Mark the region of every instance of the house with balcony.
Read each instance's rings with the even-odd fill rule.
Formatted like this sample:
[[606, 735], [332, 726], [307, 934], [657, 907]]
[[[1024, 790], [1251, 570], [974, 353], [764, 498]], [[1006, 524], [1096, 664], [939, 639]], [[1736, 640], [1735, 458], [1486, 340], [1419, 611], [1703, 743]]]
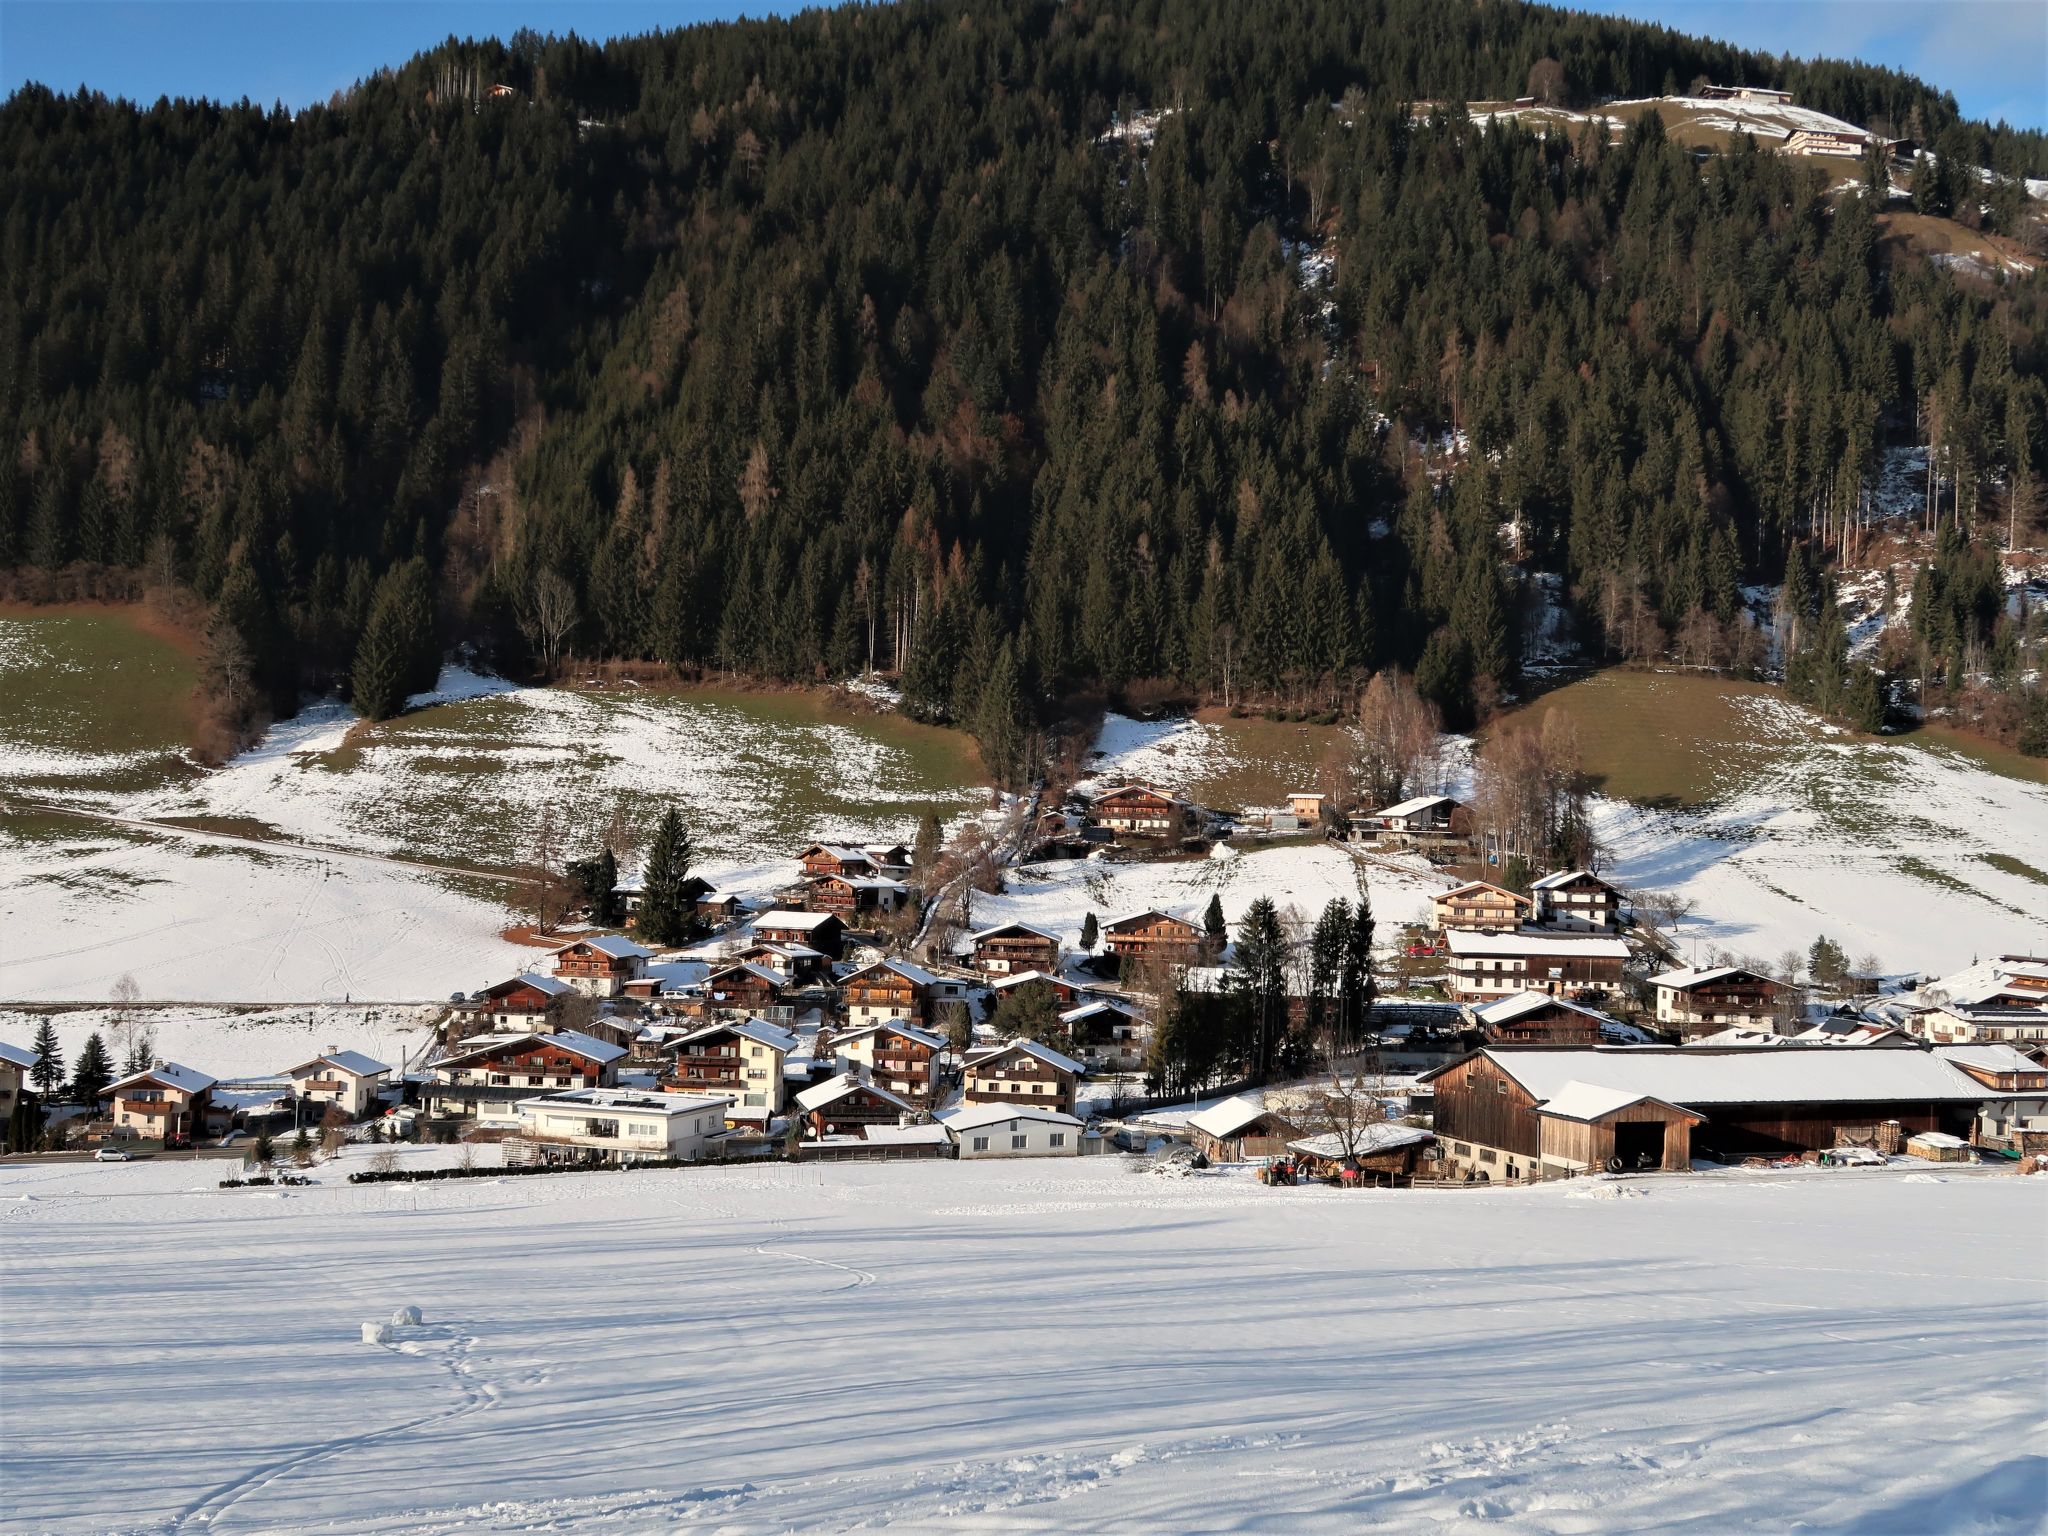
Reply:
[[1786, 985], [1749, 968], [1731, 965], [1714, 967], [1685, 967], [1659, 973], [1649, 978], [1655, 1000], [1654, 1012], [1659, 1025], [1688, 1037], [1707, 1035], [1728, 1027], [1767, 1028], [1780, 1017], [1789, 999]]
[[351, 1121], [363, 1119], [379, 1106], [379, 1094], [390, 1067], [362, 1053], [330, 1046], [323, 1054], [286, 1070], [282, 1075], [290, 1082], [293, 1095], [310, 1104], [338, 1107]]
[[919, 1113], [917, 1107], [881, 1086], [848, 1071], [797, 1094], [796, 1104], [808, 1137], [814, 1139], [842, 1136], [862, 1137], [868, 1126], [893, 1126], [911, 1123]]
[[1060, 1012], [1060, 1022], [1066, 1031], [1071, 1054], [1093, 1071], [1130, 1072], [1144, 1068], [1152, 1033], [1151, 1025], [1140, 1013], [1122, 1003], [1105, 999], [1086, 1002]]
[[1051, 972], [1058, 968], [1063, 946], [1058, 936], [1019, 921], [982, 930], [971, 935], [967, 943], [967, 951], [975, 968], [989, 975], [1002, 976], [1034, 971]]
[[946, 1045], [945, 1037], [899, 1020], [866, 1026], [832, 1037], [832, 1049], [841, 1062], [859, 1069], [860, 1074], [920, 1108], [933, 1103], [938, 1082], [940, 1060]]
[[1174, 836], [1194, 825], [1195, 808], [1172, 795], [1145, 785], [1131, 784], [1110, 789], [1094, 796], [1087, 804], [1087, 819], [1090, 825], [1106, 829], [1119, 837], [1156, 839]]
[[518, 1129], [517, 1103], [540, 1092], [616, 1087], [617, 1064], [628, 1055], [628, 1048], [575, 1031], [547, 1033], [520, 1032], [476, 1037], [463, 1041], [456, 1051], [432, 1064], [433, 1080], [423, 1088], [423, 1106], [429, 1115], [471, 1119], [481, 1126]]
[[190, 1067], [159, 1059], [149, 1067], [112, 1083], [103, 1096], [111, 1100], [111, 1121], [120, 1136], [161, 1141], [167, 1147], [186, 1145], [206, 1133], [216, 1079]]
[[782, 1113], [786, 1105], [785, 1062], [798, 1045], [797, 1036], [763, 1019], [751, 1018], [705, 1025], [666, 1042], [661, 1051], [669, 1065], [668, 1082], [673, 1091], [688, 1095], [721, 1097], [730, 1105], [729, 1120], [763, 1123]]
[[1156, 960], [1182, 964], [1197, 963], [1206, 952], [1208, 940], [1204, 929], [1182, 917], [1155, 910], [1147, 910], [1113, 920], [1101, 928], [1105, 949], [1126, 964]]
[[1474, 880], [1437, 894], [1432, 899], [1432, 921], [1438, 933], [1456, 929], [1478, 932], [1511, 932], [1529, 920], [1535, 911], [1534, 899], [1490, 882]]
[[1536, 922], [1546, 926], [1587, 929], [1611, 933], [1621, 931], [1627, 902], [1621, 890], [1587, 869], [1551, 873], [1531, 883], [1531, 894], [1536, 904]]
[[1450, 959], [1450, 989], [1453, 1002], [1486, 1003], [1529, 990], [1564, 997], [1605, 996], [1621, 990], [1624, 968], [1631, 952], [1626, 940], [1600, 933], [1521, 929], [1511, 933], [1484, 933], [1453, 929], [1444, 936]]
[[930, 1024], [933, 1006], [942, 994], [938, 976], [900, 957], [877, 961], [848, 975], [841, 984], [842, 1014], [850, 1026], [857, 1028], [884, 1022], [905, 1022], [926, 1027]]
[[726, 1130], [726, 1101], [722, 1098], [607, 1088], [584, 1088], [521, 1099], [514, 1106], [519, 1134], [545, 1162], [584, 1163], [618, 1163], [664, 1159], [697, 1160], [705, 1156], [713, 1138]]
[[565, 998], [577, 991], [569, 982], [536, 973], [521, 973], [476, 993], [470, 1001], [457, 1007], [470, 1016], [470, 1031], [551, 1030]]
[[756, 941], [805, 945], [833, 959], [841, 957], [846, 925], [839, 915], [833, 913], [776, 909], [761, 914], [753, 922], [753, 936]]
[[1084, 1068], [1083, 1063], [1038, 1041], [1019, 1039], [968, 1053], [964, 1064], [965, 1076], [963, 1096], [967, 1105], [1028, 1103], [1072, 1114], [1074, 1107], [1076, 1086]]
[[554, 977], [588, 996], [603, 998], [620, 996], [627, 984], [642, 977], [654, 951], [619, 935], [601, 935], [577, 940], [555, 951]]

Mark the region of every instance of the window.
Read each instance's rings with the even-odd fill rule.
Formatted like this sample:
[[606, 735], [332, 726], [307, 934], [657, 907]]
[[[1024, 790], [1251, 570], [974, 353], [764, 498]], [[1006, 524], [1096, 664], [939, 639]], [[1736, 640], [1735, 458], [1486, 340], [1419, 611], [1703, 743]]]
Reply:
[[1495, 1150], [1491, 1148], [1481, 1147], [1478, 1151], [1478, 1158], [1481, 1163], [1492, 1164], [1498, 1162], [1498, 1156]]
[[1024, 1134], [1016, 1134], [1011, 1136], [1011, 1150], [1025, 1150], [1028, 1145], [1028, 1137]]
[[989, 1138], [985, 1136], [977, 1136], [972, 1139], [972, 1150], [976, 1152], [986, 1152], [989, 1147]]
[[1054, 1148], [1061, 1148], [1065, 1146], [1067, 1136], [1062, 1132], [1052, 1132], [1049, 1137], [1049, 1145]]

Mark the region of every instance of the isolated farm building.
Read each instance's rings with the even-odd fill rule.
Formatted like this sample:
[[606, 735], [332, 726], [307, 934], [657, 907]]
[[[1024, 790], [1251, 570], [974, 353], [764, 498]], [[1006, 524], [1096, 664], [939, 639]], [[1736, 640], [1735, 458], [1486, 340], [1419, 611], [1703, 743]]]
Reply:
[[765, 1121], [782, 1112], [785, 1105], [785, 1062], [798, 1046], [796, 1035], [760, 1018], [704, 1025], [666, 1043], [663, 1054], [673, 1060], [670, 1075], [674, 1090], [687, 1094], [720, 1096], [733, 1107], [733, 1119]]
[[1160, 838], [1173, 836], [1193, 824], [1194, 808], [1171, 794], [1143, 785], [1125, 785], [1102, 792], [1088, 801], [1087, 818], [1092, 825], [1108, 829], [1121, 837]]
[[827, 912], [808, 912], [777, 909], [762, 914], [754, 920], [753, 935], [759, 941], [805, 945], [835, 959], [842, 955], [845, 924], [838, 915]]
[[1535, 904], [1532, 898], [1486, 881], [1471, 881], [1432, 897], [1432, 921], [1439, 933], [1455, 929], [1479, 932], [1510, 932], [1518, 928], [1534, 914]]
[[1372, 813], [1365, 821], [1378, 833], [1381, 841], [1398, 845], [1436, 846], [1455, 840], [1462, 835], [1460, 825], [1461, 803], [1446, 794], [1414, 797]]
[[1321, 792], [1296, 790], [1288, 792], [1286, 799], [1289, 812], [1300, 821], [1314, 825], [1320, 822], [1325, 808], [1328, 803], [1328, 796]]
[[573, 995], [576, 989], [567, 982], [536, 973], [522, 973], [478, 992], [461, 1010], [474, 1018], [473, 1027], [500, 1031], [522, 1029], [551, 1029], [565, 999]]
[[0, 1122], [11, 1117], [22, 1100], [25, 1083], [41, 1057], [36, 1051], [0, 1041]]
[[472, 1118], [482, 1126], [517, 1127], [516, 1103], [537, 1091], [616, 1087], [617, 1063], [627, 1055], [627, 1048], [575, 1031], [558, 1031], [549, 1035], [524, 1032], [471, 1038], [457, 1052], [432, 1064], [434, 1079], [423, 1091], [428, 1114]]
[[1020, 1039], [969, 1053], [965, 1061], [964, 1100], [969, 1104], [1028, 1102], [1072, 1113], [1077, 1083], [1084, 1064], [1035, 1040]]
[[1792, 1046], [1775, 1049], [1676, 1047], [1593, 1047], [1490, 1046], [1421, 1078], [1435, 1089], [1435, 1129], [1456, 1172], [1496, 1179], [1555, 1177], [1585, 1171], [1618, 1156], [1631, 1168], [1648, 1156], [1659, 1167], [1684, 1170], [1693, 1156], [1773, 1157], [1828, 1150], [1841, 1145], [1881, 1145], [1920, 1130], [1966, 1130], [1987, 1090], [1929, 1052]]
[[1207, 946], [1207, 936], [1200, 926], [1183, 918], [1155, 910], [1147, 910], [1114, 920], [1102, 926], [1103, 941], [1108, 951], [1125, 963], [1161, 959], [1184, 964], [1199, 959]]
[[1470, 1021], [1488, 1044], [1598, 1045], [1606, 1042], [1608, 1029], [1621, 1030], [1620, 1022], [1597, 1010], [1540, 991], [1524, 991], [1468, 1010]]
[[1662, 972], [1649, 978], [1655, 997], [1655, 1016], [1659, 1024], [1688, 1036], [1708, 1033], [1726, 1026], [1767, 1026], [1782, 1014], [1789, 998], [1784, 984], [1746, 967], [1731, 965], [1705, 968], [1687, 967]]
[[362, 1053], [331, 1047], [323, 1054], [286, 1070], [283, 1075], [290, 1080], [294, 1094], [311, 1103], [336, 1105], [352, 1120], [361, 1119], [377, 1106], [384, 1077], [391, 1071], [387, 1065]]
[[641, 976], [654, 952], [632, 940], [616, 935], [601, 935], [576, 940], [555, 951], [554, 976], [588, 996], [606, 998], [619, 996], [626, 983]]
[[1242, 1095], [1222, 1101], [1191, 1116], [1187, 1122], [1194, 1148], [1215, 1162], [1236, 1162], [1282, 1156], [1288, 1142], [1302, 1136], [1304, 1127], [1268, 1108], [1259, 1097]]
[[946, 1045], [944, 1037], [899, 1020], [874, 1024], [832, 1037], [832, 1049], [840, 1059], [859, 1068], [864, 1076], [920, 1107], [931, 1104], [934, 1095], [939, 1061]]
[[916, 1106], [879, 1085], [845, 1072], [798, 1094], [795, 1102], [810, 1136], [817, 1138], [860, 1134], [867, 1125], [894, 1125], [909, 1122], [917, 1113]]
[[703, 982], [701, 992], [708, 1009], [715, 1013], [753, 1017], [763, 1016], [781, 1006], [782, 993], [790, 981], [784, 973], [750, 961], [745, 961], [714, 970]]
[[110, 1085], [102, 1096], [112, 1100], [112, 1122], [120, 1135], [159, 1140], [169, 1146], [184, 1143], [205, 1132], [211, 1107], [210, 1096], [217, 1080], [190, 1067], [159, 1059], [149, 1068], [129, 1075]]
[[1536, 922], [1549, 926], [1619, 932], [1626, 901], [1620, 890], [1591, 871], [1580, 869], [1549, 874], [1531, 883], [1531, 893], [1536, 905]]
[[1362, 1124], [1347, 1130], [1325, 1132], [1288, 1141], [1286, 1148], [1312, 1177], [1340, 1177], [1348, 1168], [1367, 1184], [1401, 1185], [1411, 1182], [1427, 1150], [1437, 1139], [1430, 1130], [1388, 1122]]
[[548, 1162], [605, 1163], [671, 1158], [694, 1161], [704, 1156], [711, 1139], [726, 1130], [726, 1102], [723, 1098], [608, 1088], [585, 1088], [521, 1099], [514, 1106], [520, 1135]]
[[1973, 1128], [1973, 1141], [1982, 1146], [2031, 1156], [2048, 1150], [2048, 1065], [2009, 1045], [1936, 1046], [1933, 1053], [1989, 1090]]
[[1765, 105], [1788, 105], [1794, 101], [1793, 92], [1757, 86], [1702, 84], [1695, 93], [1702, 99], [1732, 100]]
[[1058, 968], [1062, 947], [1058, 936], [1016, 921], [972, 934], [967, 944], [975, 967], [991, 975], [1007, 975], [1031, 971], [1051, 972]]
[[1780, 147], [1786, 153], [1801, 157], [1828, 156], [1859, 159], [1873, 141], [1871, 137], [1860, 132], [1811, 128], [1792, 128], [1785, 133]]
[[1066, 1007], [1078, 1006], [1091, 996], [1087, 989], [1061, 976], [1038, 971], [1023, 971], [1010, 974], [991, 983], [988, 990], [998, 1003], [1021, 988], [1032, 985], [1042, 985], [1048, 987], [1059, 1002]]
[[1450, 983], [1453, 1000], [1463, 1003], [1487, 1002], [1523, 991], [1541, 991], [1557, 997], [1618, 992], [1630, 950], [1625, 939], [1596, 933], [1524, 930], [1507, 933], [1479, 933], [1453, 929], [1444, 936], [1450, 955]]
[[1124, 1004], [1106, 999], [1088, 1002], [1063, 1011], [1059, 1016], [1074, 1055], [1092, 1069], [1131, 1071], [1144, 1066], [1152, 1029], [1144, 1017]]
[[875, 962], [848, 975], [841, 984], [842, 1011], [849, 1024], [859, 1027], [886, 1021], [906, 1021], [918, 1024], [928, 1023], [938, 992], [938, 977], [907, 960], [895, 958]]
[[943, 1122], [963, 1159], [1079, 1155], [1084, 1128], [1084, 1122], [1070, 1113], [1037, 1105], [1010, 1103], [971, 1104], [947, 1115]]

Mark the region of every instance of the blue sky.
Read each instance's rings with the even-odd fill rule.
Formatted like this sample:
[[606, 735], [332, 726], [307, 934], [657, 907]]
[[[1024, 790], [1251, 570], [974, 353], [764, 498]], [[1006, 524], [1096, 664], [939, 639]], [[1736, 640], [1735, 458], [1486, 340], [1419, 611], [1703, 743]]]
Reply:
[[[305, 105], [452, 34], [503, 36], [523, 26], [600, 38], [718, 17], [791, 9], [768, 0], [493, 0], [416, 0], [0, 0], [0, 92], [32, 79], [66, 91], [80, 85], [147, 102], [165, 93]], [[1967, 114], [2048, 129], [2048, 4], [2040, 0], [1569, 0], [1583, 9], [1643, 18], [1776, 53], [1846, 55], [1906, 69], [1954, 92]]]

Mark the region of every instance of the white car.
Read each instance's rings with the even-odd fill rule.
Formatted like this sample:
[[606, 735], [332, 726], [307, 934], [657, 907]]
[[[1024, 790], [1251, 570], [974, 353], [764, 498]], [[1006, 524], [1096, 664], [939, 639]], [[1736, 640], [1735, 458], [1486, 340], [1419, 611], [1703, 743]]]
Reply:
[[115, 1146], [101, 1146], [94, 1154], [94, 1161], [99, 1162], [127, 1162], [133, 1160], [133, 1155], [125, 1149]]

